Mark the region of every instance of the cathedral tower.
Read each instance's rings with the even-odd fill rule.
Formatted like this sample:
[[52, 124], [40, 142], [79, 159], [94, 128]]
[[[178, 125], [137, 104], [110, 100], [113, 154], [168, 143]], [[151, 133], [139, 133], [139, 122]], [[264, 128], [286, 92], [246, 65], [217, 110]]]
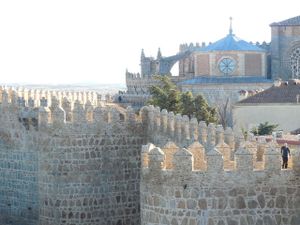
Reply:
[[295, 78], [300, 78], [300, 15], [283, 21], [271, 24], [271, 33], [272, 37], [271, 42], [271, 70], [273, 79], [280, 78], [284, 79]]

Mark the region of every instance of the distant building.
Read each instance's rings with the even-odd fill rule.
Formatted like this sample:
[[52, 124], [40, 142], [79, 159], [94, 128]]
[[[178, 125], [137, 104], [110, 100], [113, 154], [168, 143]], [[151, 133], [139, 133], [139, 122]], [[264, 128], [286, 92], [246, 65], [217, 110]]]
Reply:
[[188, 62], [191, 58], [185, 59], [185, 62], [180, 64], [180, 75], [185, 77], [185, 71], [188, 71], [189, 75], [193, 72], [193, 78], [177, 83], [183, 91], [191, 91], [195, 94], [201, 94], [205, 96], [209, 103], [213, 104], [228, 98], [233, 102], [239, 101], [239, 92], [241, 89], [252, 90], [262, 90], [271, 86], [272, 82], [271, 80], [267, 79], [267, 50], [258, 46], [254, 45], [243, 40], [234, 35], [230, 25], [229, 33], [227, 36], [214, 43], [207, 46], [198, 47], [194, 48], [192, 60], [193, 60], [194, 68], [190, 70], [186, 68], [192, 63]]
[[300, 15], [283, 21], [271, 24], [271, 37], [272, 35], [270, 52], [271, 56], [271, 66], [272, 78], [280, 78], [284, 79], [295, 78], [300, 78]]
[[[273, 82], [271, 79], [278, 78], [288, 79], [289, 78], [299, 78], [300, 74], [300, 15], [294, 18], [271, 24], [272, 34], [272, 39], [271, 43], [249, 43], [237, 37], [233, 32], [230, 19], [230, 24], [229, 33], [223, 38], [208, 45], [204, 44], [180, 44], [179, 53], [172, 56], [164, 57], [159, 49], [156, 58], [146, 56], [144, 50], [142, 50], [141, 57], [141, 73], [136, 74], [126, 71], [126, 77], [127, 93], [123, 97], [129, 102], [135, 103], [137, 101], [141, 104], [150, 97], [148, 88], [157, 82], [153, 79], [153, 75], [167, 75], [184, 91], [190, 91], [195, 94], [202, 93], [212, 105], [217, 101], [229, 98], [232, 104], [240, 99], [240, 91], [255, 92], [271, 87]], [[179, 65], [179, 75], [174, 77], [170, 71], [177, 61]], [[143, 96], [140, 100], [138, 96]]]
[[234, 105], [233, 109], [234, 127], [239, 129], [242, 128], [246, 129], [250, 129], [257, 126], [261, 123], [268, 122], [271, 124], [277, 124], [279, 125], [278, 129], [282, 129], [284, 131], [293, 131], [300, 128], [300, 80], [294, 79], [295, 80], [281, 81], [275, 81], [273, 86], [266, 90], [240, 101]]

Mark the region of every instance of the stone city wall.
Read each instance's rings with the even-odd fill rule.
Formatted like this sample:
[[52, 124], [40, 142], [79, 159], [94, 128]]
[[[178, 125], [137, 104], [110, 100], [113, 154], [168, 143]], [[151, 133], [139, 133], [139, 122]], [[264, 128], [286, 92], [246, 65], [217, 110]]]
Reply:
[[142, 108], [143, 115], [148, 117], [147, 130], [147, 139], [150, 143], [142, 147], [141, 200], [141, 220], [144, 225], [168, 224], [177, 225], [273, 225], [283, 224], [288, 225], [295, 225], [300, 223], [300, 184], [299, 180], [300, 174], [300, 149], [291, 149], [292, 157], [289, 161], [289, 168], [281, 171], [281, 161], [280, 148], [275, 141], [267, 143], [265, 139], [256, 139], [249, 134], [246, 142], [242, 133], [228, 128], [224, 131], [221, 126], [213, 124], [206, 125], [203, 121], [198, 122], [185, 116], [178, 115], [150, 106]]
[[[299, 151], [293, 151], [293, 162], [288, 170], [280, 171], [280, 156], [275, 149], [279, 147], [272, 143], [272, 148], [268, 148], [265, 140], [257, 140], [251, 136], [245, 141], [242, 132], [233, 132], [230, 127], [225, 130], [219, 125], [206, 123], [151, 106], [143, 106], [138, 116], [130, 106], [126, 109], [100, 102], [98, 97], [87, 99], [83, 105], [83, 93], [67, 95], [62, 92], [29, 91], [30, 96], [12, 89], [1, 89], [0, 120], [0, 142], [1, 146], [0, 175], [2, 179], [0, 183], [0, 224], [24, 224], [114, 224], [118, 225], [155, 224], [203, 224], [232, 225], [253, 224], [276, 224], [297, 224], [299, 208]], [[143, 145], [149, 141], [163, 149], [156, 148], [153, 144]], [[139, 170], [143, 164], [142, 175]]]
[[156, 85], [160, 82], [153, 78], [153, 76], [142, 77], [140, 74], [136, 74], [127, 72], [126, 75], [126, 80], [127, 92], [125, 93], [132, 94], [141, 94], [139, 95], [145, 94], [149, 94], [149, 87], [153, 85]]
[[2, 145], [0, 147], [0, 194], [0, 224], [31, 224], [33, 225], [38, 224], [39, 207], [38, 184], [38, 156], [37, 152], [21, 149], [12, 149]]
[[[159, 81], [155, 79], [155, 75], [147, 76], [143, 77], [138, 73], [136, 74], [127, 72], [126, 74], [126, 78], [127, 94], [144, 95], [148, 95], [149, 93], [149, 87], [160, 84], [159, 83]], [[184, 76], [168, 76], [172, 82], [176, 84], [187, 79], [191, 79], [193, 77], [191, 76], [188, 75]]]
[[247, 147], [241, 146], [235, 153], [233, 167], [229, 167], [218, 147], [213, 147], [206, 153], [198, 142], [197, 148], [191, 146], [187, 149], [172, 145], [173, 154], [169, 154], [170, 148], [158, 148], [151, 144], [144, 146], [144, 153], [142, 157], [143, 166], [141, 178], [141, 220], [143, 225], [160, 225], [164, 224], [181, 225], [276, 225], [280, 224], [291, 225], [300, 225], [300, 185], [299, 181], [300, 173], [300, 149], [293, 151], [293, 169], [281, 170], [281, 156], [279, 150], [274, 146], [269, 146], [264, 153], [262, 167], [257, 168], [253, 159], [253, 154]]
[[177, 146], [185, 147], [191, 144], [196, 141], [200, 143], [205, 147], [213, 145], [220, 142], [221, 143], [224, 137], [225, 142], [233, 149], [235, 142], [239, 142], [239, 139], [244, 138], [242, 132], [235, 132], [229, 127], [224, 131], [221, 125], [216, 126], [216, 125], [212, 123], [207, 125], [204, 120], [198, 122], [196, 118], [190, 118], [186, 115], [176, 114], [176, 116], [173, 112], [169, 112], [165, 109], [162, 110], [158, 107], [146, 106], [141, 109], [141, 113], [145, 126], [145, 130], [147, 133], [146, 137], [148, 142], [151, 142], [161, 146], [165, 145], [166, 143], [170, 141], [174, 142]]
[[147, 104], [147, 102], [150, 98], [151, 97], [150, 94], [134, 94], [122, 93], [117, 95], [114, 101], [121, 105], [129, 105], [134, 108], [139, 109]]
[[[66, 97], [69, 105], [64, 104], [55, 92], [46, 97], [27, 97], [21, 96], [13, 89], [2, 89], [1, 93], [0, 116], [0, 138], [1, 142], [0, 177], [0, 224], [50, 224], [125, 224], [140, 225], [139, 201], [140, 159], [140, 149], [145, 139], [141, 121], [136, 116], [131, 108], [126, 109], [101, 104], [93, 105], [89, 103], [83, 104], [80, 98], [75, 95], [75, 100]], [[48, 104], [50, 99], [52, 105]]]
[[105, 134], [72, 136], [56, 138], [57, 146], [49, 151], [44, 153], [40, 160], [42, 164], [39, 172], [41, 176], [40, 183], [40, 212], [39, 219], [41, 224], [136, 224], [140, 224], [139, 205], [140, 155], [140, 146], [143, 142], [142, 137], [134, 137], [131, 133], [126, 133], [122, 134], [106, 135]]

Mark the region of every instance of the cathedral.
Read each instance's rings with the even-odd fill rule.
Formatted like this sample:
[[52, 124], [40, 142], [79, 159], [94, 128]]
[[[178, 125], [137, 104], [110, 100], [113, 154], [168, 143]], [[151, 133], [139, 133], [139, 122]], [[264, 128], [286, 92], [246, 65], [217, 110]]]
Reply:
[[[126, 72], [126, 77], [127, 93], [121, 98], [125, 101], [135, 103], [140, 101], [140, 105], [149, 95], [148, 88], [157, 82], [152, 78], [155, 75], [169, 76], [174, 83], [183, 91], [190, 91], [194, 94], [203, 94], [210, 104], [215, 104], [227, 98], [233, 103], [259, 92], [272, 86], [275, 79], [283, 79], [283, 80], [300, 78], [300, 15], [280, 22], [275, 22], [270, 24], [271, 30], [271, 43], [254, 44], [247, 42], [237, 37], [232, 28], [230, 18], [230, 26], [228, 34], [216, 42], [205, 45], [184, 44], [180, 45], [178, 54], [171, 56], [163, 57], [159, 48], [156, 58], [150, 57], [146, 57], [143, 49], [141, 55], [141, 73], [137, 74]], [[171, 68], [178, 62], [179, 66], [179, 75], [174, 77], [171, 73]]]

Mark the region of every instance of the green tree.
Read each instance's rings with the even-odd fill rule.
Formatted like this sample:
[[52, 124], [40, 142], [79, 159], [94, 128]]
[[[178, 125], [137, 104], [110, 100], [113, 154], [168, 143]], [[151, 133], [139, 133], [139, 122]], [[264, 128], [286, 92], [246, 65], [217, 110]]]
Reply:
[[251, 131], [254, 135], [268, 135], [272, 134], [272, 133], [278, 126], [278, 124], [270, 124], [267, 122], [263, 123], [260, 123], [258, 127], [254, 127]]
[[180, 97], [181, 106], [180, 104], [181, 111], [179, 112], [183, 115], [188, 115], [189, 117], [196, 116], [194, 115], [195, 109], [195, 104], [193, 96], [191, 92], [184, 92], [186, 93], [181, 93], [181, 99]]
[[208, 123], [213, 122], [217, 122], [217, 113], [215, 108], [210, 107], [205, 99], [202, 95], [197, 95], [194, 100], [195, 108], [195, 112], [194, 110], [195, 116], [199, 121], [203, 120], [207, 122]]
[[206, 121], [207, 123], [212, 122], [217, 122], [217, 116], [216, 118], [217, 113], [215, 109], [211, 107], [209, 107], [207, 102], [202, 95], [198, 95], [194, 98], [191, 92], [180, 92], [174, 83], [166, 76], [155, 76], [160, 81], [160, 85], [155, 85], [150, 87], [151, 98], [148, 102], [149, 105], [159, 106], [162, 109], [166, 109], [169, 111], [173, 111], [175, 114], [178, 113], [189, 116], [190, 118], [194, 117], [198, 119], [199, 121], [202, 120]]
[[170, 79], [166, 76], [155, 76], [155, 80], [156, 79], [160, 81], [160, 85], [154, 85], [150, 87], [150, 93], [152, 97], [148, 102], [148, 104], [158, 106], [162, 109], [163, 108], [167, 109], [168, 111], [172, 111], [175, 113], [179, 113], [180, 111], [180, 92], [177, 88], [175, 84], [172, 83]]

